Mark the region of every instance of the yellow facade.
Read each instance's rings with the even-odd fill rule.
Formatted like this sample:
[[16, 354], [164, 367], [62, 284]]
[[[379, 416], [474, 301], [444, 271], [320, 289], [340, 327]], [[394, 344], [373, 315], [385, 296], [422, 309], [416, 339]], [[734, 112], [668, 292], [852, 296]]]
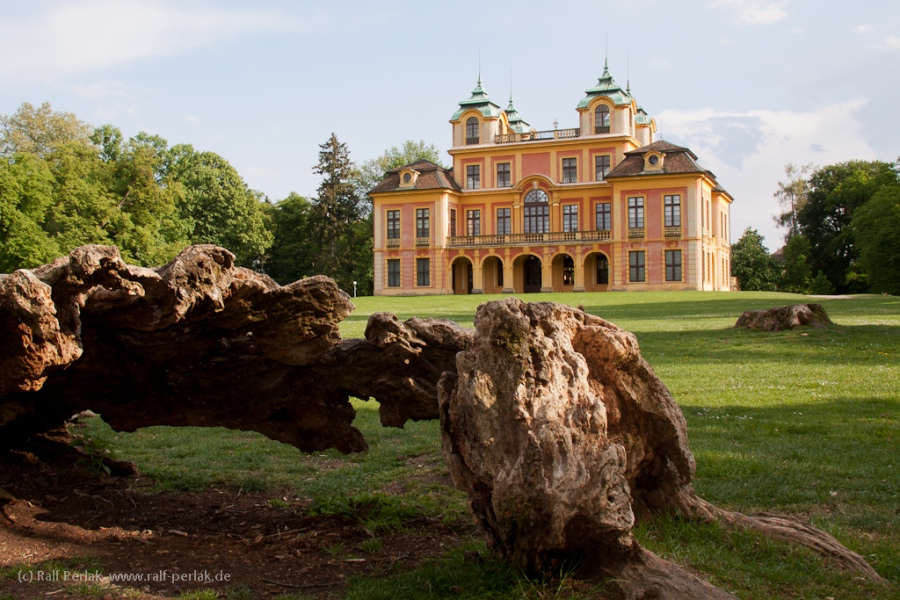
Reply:
[[699, 166], [691, 150], [653, 139], [656, 126], [631, 97], [630, 90], [617, 87], [607, 70], [577, 107], [579, 128], [536, 131], [521, 119], [511, 103], [502, 112], [479, 85], [452, 118], [452, 169], [446, 170], [424, 160], [391, 171], [370, 194], [374, 200], [374, 270], [376, 295], [547, 292], [551, 291], [730, 290], [729, 209], [732, 198], [718, 186], [713, 174]]

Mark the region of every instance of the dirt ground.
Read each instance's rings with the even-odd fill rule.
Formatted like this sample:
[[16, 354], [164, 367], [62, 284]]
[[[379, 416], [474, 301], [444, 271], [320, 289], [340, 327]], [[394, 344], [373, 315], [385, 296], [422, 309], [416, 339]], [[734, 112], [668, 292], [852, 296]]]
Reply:
[[[141, 599], [176, 598], [187, 590], [212, 588], [221, 592], [221, 597], [267, 598], [289, 593], [312, 598], [341, 598], [351, 575], [377, 576], [410, 569], [460, 543], [472, 532], [470, 523], [447, 525], [432, 519], [420, 519], [399, 532], [378, 532], [378, 541], [358, 521], [340, 517], [309, 516], [305, 500], [284, 493], [248, 494], [225, 489], [175, 493], [153, 493], [139, 476], [99, 477], [79, 469], [19, 458], [13, 461], [2, 459], [0, 469], [0, 570], [7, 574], [0, 581], [0, 598], [75, 598]], [[86, 594], [84, 584], [107, 586], [103, 596]]]

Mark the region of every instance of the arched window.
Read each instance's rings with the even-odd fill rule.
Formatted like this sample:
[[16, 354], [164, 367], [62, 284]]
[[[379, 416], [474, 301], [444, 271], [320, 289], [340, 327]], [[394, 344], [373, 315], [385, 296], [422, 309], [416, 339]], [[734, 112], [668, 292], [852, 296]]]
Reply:
[[595, 133], [610, 133], [610, 112], [608, 107], [604, 104], [599, 104], [595, 110]]
[[479, 127], [479, 120], [475, 117], [470, 117], [466, 122], [466, 145], [477, 144], [480, 142]]
[[537, 189], [533, 189], [525, 196], [524, 203], [524, 233], [549, 233], [549, 197], [543, 190]]

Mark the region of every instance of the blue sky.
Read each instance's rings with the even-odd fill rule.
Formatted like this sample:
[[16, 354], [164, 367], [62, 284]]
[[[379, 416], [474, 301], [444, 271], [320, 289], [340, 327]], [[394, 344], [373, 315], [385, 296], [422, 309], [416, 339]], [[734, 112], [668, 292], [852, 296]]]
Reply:
[[577, 125], [576, 105], [601, 74], [605, 55], [617, 83], [629, 82], [639, 104], [657, 120], [660, 138], [690, 147], [732, 195], [732, 242], [749, 226], [760, 230], [772, 250], [780, 246], [781, 234], [771, 222], [777, 207], [773, 195], [786, 163], [824, 165], [856, 158], [892, 161], [900, 155], [900, 1], [863, 0], [853, 3], [821, 0], [625, 0], [481, 2], [335, 1], [328, 3], [301, 1], [122, 0], [0, 1], [0, 35], [8, 55], [0, 65], [0, 114], [13, 114], [23, 102], [50, 102], [54, 110], [71, 112], [93, 125], [113, 123], [128, 137], [143, 131], [225, 156], [251, 186], [277, 201], [292, 191], [312, 197], [319, 182], [313, 171], [320, 145], [333, 132], [349, 147], [353, 161], [363, 162], [408, 139], [424, 140], [445, 151], [450, 146], [449, 118], [474, 87], [480, 67], [484, 89], [504, 108], [511, 91], [520, 114], [538, 130]]

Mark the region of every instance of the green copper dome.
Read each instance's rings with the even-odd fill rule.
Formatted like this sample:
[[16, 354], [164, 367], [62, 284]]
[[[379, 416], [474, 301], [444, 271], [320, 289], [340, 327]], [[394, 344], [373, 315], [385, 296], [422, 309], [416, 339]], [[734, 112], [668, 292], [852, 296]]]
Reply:
[[586, 108], [595, 97], [604, 96], [610, 98], [615, 105], [625, 105], [630, 103], [632, 99], [629, 93], [618, 86], [610, 74], [608, 67], [608, 61], [605, 61], [603, 73], [599, 79], [597, 85], [590, 89], [586, 90], [586, 96], [581, 101], [576, 109]]
[[486, 117], [499, 117], [500, 113], [500, 106], [492, 102], [482, 87], [481, 79], [479, 74], [477, 84], [470, 98], [459, 103], [460, 108], [451, 116], [451, 121], [456, 121], [464, 111], [473, 108], [480, 111]]

